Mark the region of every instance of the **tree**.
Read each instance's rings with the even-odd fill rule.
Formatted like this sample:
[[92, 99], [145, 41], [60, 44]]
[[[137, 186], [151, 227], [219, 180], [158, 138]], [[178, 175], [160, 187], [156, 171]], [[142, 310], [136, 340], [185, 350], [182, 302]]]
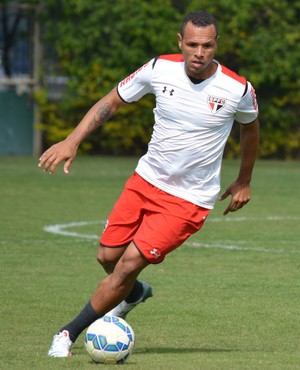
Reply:
[[3, 39], [3, 52], [1, 56], [2, 58], [2, 62], [4, 74], [8, 77], [11, 77], [12, 72], [11, 71], [11, 67], [9, 55], [15, 38], [17, 28], [21, 18], [21, 9], [17, 9], [17, 11], [13, 19], [11, 27], [9, 28], [8, 20], [9, 20], [7, 4], [7, 1], [2, 1], [1, 5], [1, 19]]
[[[219, 21], [220, 29], [219, 51], [218, 56], [221, 62], [243, 75], [252, 82], [256, 89], [260, 107], [261, 139], [260, 156], [264, 158], [300, 158], [300, 128], [299, 124], [300, 108], [300, 51], [299, 47], [300, 41], [300, 0], [247, 0], [239, 2], [224, 0], [213, 1], [203, 0], [201, 6], [213, 13]], [[231, 138], [231, 145], [228, 149], [231, 155], [235, 155], [238, 147]], [[197, 9], [198, 1], [191, 1], [188, 11]]]
[[[199, 1], [193, 0], [150, 0], [146, 1], [134, 0], [44, 0], [44, 24], [48, 45], [52, 45], [56, 53], [57, 64], [55, 69], [56, 73], [69, 77], [68, 89], [60, 102], [52, 102], [43, 91], [40, 95], [43, 127], [46, 131], [45, 139], [48, 145], [64, 137], [79, 121], [92, 104], [110, 90], [115, 84], [151, 58], [160, 54], [178, 52], [176, 34], [185, 13], [199, 9]], [[299, 124], [300, 104], [300, 50], [298, 46], [300, 42], [300, 0], [246, 0], [241, 2], [229, 0], [202, 0], [201, 8], [213, 13], [219, 22], [220, 36], [217, 60], [244, 76], [255, 86], [260, 106], [261, 138], [260, 157], [265, 158], [300, 158], [300, 128]], [[151, 97], [145, 97], [136, 105], [127, 105], [100, 130], [89, 138], [82, 148], [91, 152], [139, 154], [145, 150], [152, 128], [153, 121], [151, 109], [153, 102]], [[237, 157], [239, 149], [237, 132], [234, 128], [226, 149], [226, 156]], [[45, 73], [49, 73], [49, 69], [45, 68]]]
[[[45, 5], [44, 21], [48, 42], [54, 42], [58, 65], [57, 72], [69, 77], [68, 89], [66, 94], [61, 102], [49, 102], [44, 98], [42, 106], [43, 128], [47, 130], [46, 140], [50, 143], [65, 136], [79, 121], [92, 104], [104, 95], [121, 80], [151, 58], [163, 53], [177, 52], [176, 41], [176, 34], [179, 22], [179, 14], [169, 1], [154, 0], [145, 2], [138, 0], [123, 1], [113, 0], [108, 1], [94, 0], [70, 0], [66, 2], [55, 0], [49, 0]], [[153, 101], [150, 96], [133, 106], [129, 105], [125, 107], [100, 130], [85, 141], [83, 148], [92, 152], [106, 152], [134, 154], [139, 154], [145, 150], [153, 126], [152, 109]]]

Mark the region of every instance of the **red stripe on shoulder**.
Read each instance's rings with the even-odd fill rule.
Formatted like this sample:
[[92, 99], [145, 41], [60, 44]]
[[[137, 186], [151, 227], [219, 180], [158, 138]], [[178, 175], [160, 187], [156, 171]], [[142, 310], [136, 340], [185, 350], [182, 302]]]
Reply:
[[246, 85], [247, 81], [245, 77], [239, 75], [233, 71], [222, 65], [221, 64], [222, 71], [223, 73], [237, 81], [244, 85]]
[[167, 54], [165, 55], [161, 55], [157, 58], [159, 59], [171, 61], [176, 62], [183, 62], [184, 60], [182, 54]]

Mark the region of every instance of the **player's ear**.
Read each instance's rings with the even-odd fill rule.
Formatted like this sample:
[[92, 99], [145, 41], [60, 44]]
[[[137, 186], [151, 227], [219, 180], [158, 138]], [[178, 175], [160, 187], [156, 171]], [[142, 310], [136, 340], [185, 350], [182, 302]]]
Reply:
[[180, 51], [182, 48], [182, 37], [181, 33], [177, 33], [178, 44]]

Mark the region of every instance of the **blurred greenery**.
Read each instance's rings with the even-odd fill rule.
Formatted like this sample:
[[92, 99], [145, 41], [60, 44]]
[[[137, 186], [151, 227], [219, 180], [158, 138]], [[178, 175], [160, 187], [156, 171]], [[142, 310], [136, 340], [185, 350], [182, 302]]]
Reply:
[[[219, 21], [220, 37], [217, 58], [221, 63], [243, 75], [255, 86], [260, 108], [261, 136], [260, 158], [300, 159], [300, 127], [299, 123], [300, 109], [300, 0], [247, 0], [240, 2], [229, 0], [202, 0], [199, 8], [199, 1], [193, 0], [150, 0], [146, 1], [134, 0], [42, 0], [41, 22], [43, 26], [43, 42], [52, 53], [46, 53], [41, 73], [45, 76], [54, 74], [68, 77], [67, 89], [60, 100], [52, 101], [46, 83], [36, 95], [41, 111], [41, 119], [40, 128], [44, 131], [44, 144], [48, 146], [66, 136], [78, 123], [87, 110], [122, 79], [153, 57], [162, 54], [178, 52], [176, 36], [184, 17], [188, 12], [203, 9], [212, 13]], [[88, 138], [80, 150], [91, 153], [140, 154], [145, 151], [152, 131], [153, 119], [152, 114], [153, 98], [146, 96], [137, 104], [126, 106], [99, 130]], [[238, 134], [238, 127], [235, 127], [228, 143], [225, 154], [229, 158], [235, 158], [239, 155]]]

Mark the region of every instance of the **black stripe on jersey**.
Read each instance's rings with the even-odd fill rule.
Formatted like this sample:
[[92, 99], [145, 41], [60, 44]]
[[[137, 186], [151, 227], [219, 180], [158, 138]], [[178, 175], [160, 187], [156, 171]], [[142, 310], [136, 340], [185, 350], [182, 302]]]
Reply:
[[152, 65], [152, 69], [154, 69], [156, 63], [159, 57], [155, 57], [155, 58]]
[[246, 82], [245, 88], [244, 92], [242, 96], [243, 98], [246, 94], [248, 89], [248, 83]]

